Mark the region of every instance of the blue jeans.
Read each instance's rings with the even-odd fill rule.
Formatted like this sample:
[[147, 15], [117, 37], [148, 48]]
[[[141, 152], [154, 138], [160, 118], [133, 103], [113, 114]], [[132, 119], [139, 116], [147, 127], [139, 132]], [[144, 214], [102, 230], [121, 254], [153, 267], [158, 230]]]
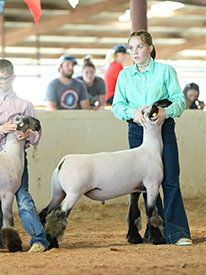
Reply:
[[[40, 222], [38, 214], [33, 200], [28, 190], [28, 173], [26, 153], [25, 151], [25, 163], [24, 172], [23, 172], [21, 185], [17, 192], [16, 193], [16, 197], [20, 219], [25, 231], [30, 235], [31, 239], [29, 243], [30, 243], [31, 247], [34, 243], [42, 245], [47, 249], [49, 245], [49, 243], [46, 238], [46, 234], [43, 227]], [[2, 225], [1, 220], [2, 222], [2, 211], [0, 211], [0, 229]], [[1, 245], [1, 241], [0, 239], [0, 243]]]
[[[162, 201], [159, 193], [156, 203], [158, 210], [159, 215], [163, 218], [164, 222], [165, 230], [165, 237], [168, 244], [174, 243], [181, 238], [190, 238], [190, 232], [186, 215], [181, 194], [179, 180], [179, 165], [178, 150], [174, 128], [175, 128], [175, 124], [174, 119], [170, 118], [165, 120], [162, 127], [163, 151], [162, 160], [163, 158], [164, 172], [164, 178], [162, 184], [163, 191], [164, 197], [164, 208], [163, 210]], [[137, 147], [141, 146], [143, 139], [143, 127], [136, 124], [129, 124], [128, 129], [128, 134], [129, 144], [131, 149]], [[146, 194], [143, 194], [146, 210], [147, 214], [147, 201]], [[145, 237], [148, 238], [148, 227], [145, 232]]]

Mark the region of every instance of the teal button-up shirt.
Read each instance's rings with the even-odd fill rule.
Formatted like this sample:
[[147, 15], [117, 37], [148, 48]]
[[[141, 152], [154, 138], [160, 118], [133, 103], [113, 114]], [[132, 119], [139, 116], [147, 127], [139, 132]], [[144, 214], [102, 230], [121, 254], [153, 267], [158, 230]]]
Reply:
[[159, 100], [166, 99], [170, 100], [172, 103], [169, 107], [165, 108], [166, 114], [166, 118], [173, 117], [171, 118], [180, 116], [186, 107], [184, 96], [180, 88], [176, 72], [171, 66], [164, 64], [159, 63], [150, 58], [150, 62], [147, 70], [142, 73], [138, 71], [136, 64], [133, 65], [122, 70], [119, 75], [116, 86], [114, 98], [112, 107], [112, 111], [117, 118], [124, 121], [125, 120], [133, 118], [136, 110], [144, 106], [148, 106]]

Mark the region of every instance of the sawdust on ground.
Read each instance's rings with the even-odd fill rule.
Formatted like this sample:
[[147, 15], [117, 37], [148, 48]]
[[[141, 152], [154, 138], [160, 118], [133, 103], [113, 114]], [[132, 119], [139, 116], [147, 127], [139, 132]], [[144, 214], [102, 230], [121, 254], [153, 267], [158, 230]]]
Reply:
[[[157, 246], [149, 244], [132, 245], [127, 243], [126, 238], [127, 228], [125, 219], [127, 215], [128, 208], [128, 204], [102, 205], [98, 203], [90, 205], [83, 205], [75, 206], [69, 217], [69, 224], [67, 228], [65, 236], [58, 249], [52, 249], [43, 253], [30, 254], [26, 252], [30, 249], [29, 242], [30, 239], [22, 227], [17, 215], [15, 215], [15, 225], [19, 232], [23, 243], [23, 252], [10, 253], [5, 249], [0, 249], [0, 275], [21, 275], [69, 275], [122, 275], [145, 274], [159, 275], [182, 274], [202, 275], [206, 274], [206, 208], [204, 199], [184, 200], [190, 226], [193, 245], [186, 247], [180, 247], [173, 245], [161, 245]], [[146, 222], [143, 206], [141, 206], [143, 219], [143, 229]]]

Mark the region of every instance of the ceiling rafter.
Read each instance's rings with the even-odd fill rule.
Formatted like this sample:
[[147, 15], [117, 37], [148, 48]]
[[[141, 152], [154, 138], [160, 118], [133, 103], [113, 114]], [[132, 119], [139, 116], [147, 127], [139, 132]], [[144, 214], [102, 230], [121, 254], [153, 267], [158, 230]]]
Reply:
[[[7, 57], [15, 58], [15, 62], [24, 62], [20, 59], [28, 59], [27, 64], [50, 64], [63, 53], [74, 53], [77, 58], [81, 58], [89, 52], [94, 52], [94, 61], [101, 59], [103, 66], [106, 52], [118, 43], [127, 43], [127, 38], [131, 30], [131, 22], [118, 22], [118, 16], [124, 14], [125, 10], [130, 9], [130, 0], [81, 0], [76, 9], [73, 9], [66, 0], [42, 0], [42, 15], [38, 25], [35, 25], [31, 14], [23, 0], [7, 0], [5, 4], [4, 21], [4, 31], [5, 35], [2, 52]], [[204, 16], [206, 11], [205, 0], [181, 0], [186, 5], [181, 9], [176, 10], [168, 15], [163, 15], [153, 14], [152, 18], [148, 20], [148, 29], [152, 34], [157, 50], [158, 58], [177, 60], [177, 59], [204, 60], [206, 54], [204, 54], [206, 38], [205, 25], [206, 27], [206, 20]], [[155, 0], [147, 0], [148, 11], [151, 11], [151, 5], [158, 2]]]
[[[44, 10], [63, 10], [61, 9], [73, 10], [69, 3], [65, 4], [60, 4], [62, 3], [57, 4], [53, 2], [54, 3], [46, 3], [43, 1], [41, 1], [41, 8]], [[24, 1], [22, 1], [18, 3], [11, 3], [7, 0], [5, 7], [5, 9], [17, 9], [21, 10], [23, 9], [28, 10], [28, 6], [26, 5]]]
[[38, 35], [44, 33], [46, 33], [63, 25], [66, 24], [78, 22], [79, 18], [89, 17], [98, 13], [104, 10], [106, 4], [108, 9], [114, 7], [118, 4], [118, 5], [123, 4], [128, 2], [128, 0], [111, 0], [113, 1], [108, 0], [107, 2], [101, 2], [93, 5], [75, 9], [72, 13], [68, 13], [57, 17], [45, 20], [41, 22], [36, 26], [32, 25], [32, 26], [14, 31], [9, 32], [5, 34], [5, 40], [6, 46], [14, 44], [19, 41], [24, 39], [31, 35]]
[[[190, 49], [196, 46], [201, 44], [205, 44], [205, 41], [201, 38], [203, 37], [194, 37], [194, 38], [189, 40], [186, 42], [179, 45], [171, 46], [173, 47], [168, 47], [163, 49], [159, 49], [157, 54], [157, 58], [159, 58], [163, 59], [168, 57], [168, 55], [171, 55], [178, 52], [182, 51], [186, 49]], [[204, 60], [204, 57], [203, 58]]]
[[[23, 58], [32, 60], [36, 60], [36, 55], [35, 53], [31, 54], [26, 53], [22, 54], [12, 53], [7, 54], [7, 56], [8, 59], [15, 58], [19, 58], [23, 59]], [[50, 59], [54, 59], [56, 63], [56, 61], [59, 57], [59, 55], [57, 54], [40, 54], [40, 58], [43, 59], [49, 60]], [[105, 59], [105, 55], [104, 54], [100, 54], [94, 53], [96, 54], [91, 55], [93, 59], [97, 60], [98, 59], [103, 60], [101, 59]], [[85, 54], [80, 53], [76, 53], [75, 55], [76, 59], [83, 59], [85, 56]], [[181, 57], [181, 60], [187, 60], [187, 58], [188, 57], [185, 56]], [[196, 60], [198, 59], [194, 56], [193, 58], [192, 56], [190, 60]], [[163, 59], [165, 58], [158, 57], [158, 59]], [[167, 59], [171, 59], [169, 55], [169, 58], [167, 55]], [[204, 61], [204, 57], [202, 57], [201, 60]]]

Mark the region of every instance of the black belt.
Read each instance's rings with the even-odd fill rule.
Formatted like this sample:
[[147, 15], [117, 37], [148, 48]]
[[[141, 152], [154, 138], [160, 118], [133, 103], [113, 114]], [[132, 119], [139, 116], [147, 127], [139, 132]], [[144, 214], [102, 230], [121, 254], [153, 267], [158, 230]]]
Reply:
[[138, 124], [132, 119], [130, 119], [125, 121], [128, 123], [135, 124]]

